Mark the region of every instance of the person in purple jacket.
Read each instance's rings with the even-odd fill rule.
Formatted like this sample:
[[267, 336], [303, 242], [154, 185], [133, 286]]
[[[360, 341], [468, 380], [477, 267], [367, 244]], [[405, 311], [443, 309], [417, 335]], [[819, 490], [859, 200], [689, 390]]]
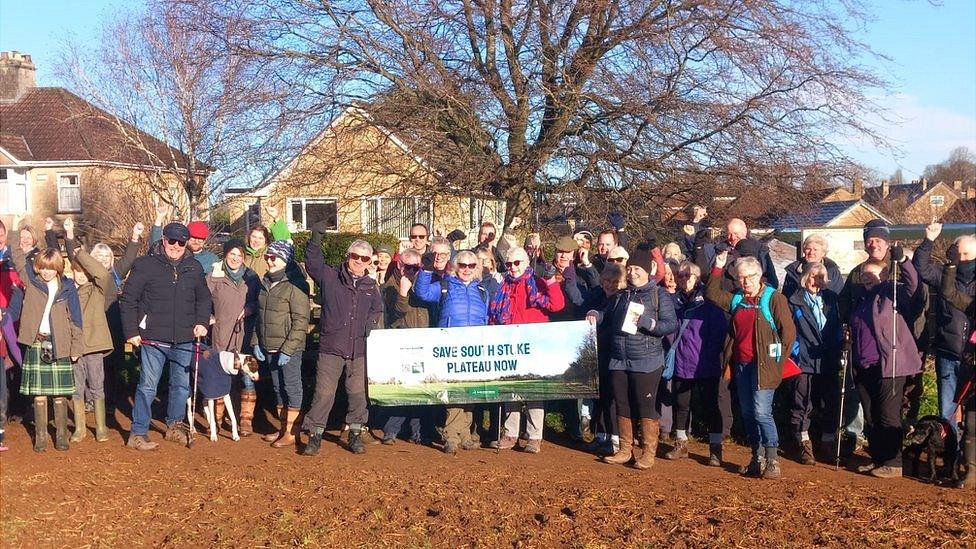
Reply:
[[732, 414], [729, 381], [722, 376], [721, 360], [728, 324], [724, 311], [704, 298], [700, 269], [694, 262], [685, 261], [680, 264], [675, 275], [678, 288], [675, 298], [677, 316], [681, 323], [672, 345], [675, 355], [675, 368], [672, 384], [674, 408], [675, 446], [664, 458], [672, 460], [688, 457], [688, 434], [693, 389], [697, 386], [704, 401], [703, 409], [707, 410], [709, 429], [709, 466], [722, 466], [722, 444], [732, 425]]
[[919, 287], [917, 272], [911, 262], [906, 261], [902, 246], [892, 246], [890, 253], [893, 266], [899, 270], [897, 289], [897, 309], [893, 300], [893, 281], [889, 280], [891, 267], [883, 260], [871, 259], [864, 263], [861, 271], [866, 295], [853, 312], [851, 319], [851, 330], [855, 380], [862, 403], [866, 411], [866, 424], [872, 463], [859, 467], [857, 471], [881, 478], [902, 477], [902, 463], [901, 450], [903, 435], [901, 411], [906, 378], [922, 371], [922, 362], [906, 318], [911, 318], [912, 298]]

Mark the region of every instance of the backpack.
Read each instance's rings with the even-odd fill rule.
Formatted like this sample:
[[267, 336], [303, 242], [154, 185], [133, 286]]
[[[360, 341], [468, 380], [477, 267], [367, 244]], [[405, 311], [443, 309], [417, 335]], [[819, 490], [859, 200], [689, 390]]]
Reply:
[[[766, 285], [764, 289], [759, 301], [759, 308], [760, 312], [769, 325], [776, 339], [776, 344], [780, 343], [778, 332], [771, 310], [770, 304], [773, 296], [776, 290], [770, 286]], [[738, 307], [742, 306], [744, 296], [740, 291], [733, 295], [730, 305], [730, 314], [734, 312]], [[780, 357], [778, 354], [775, 360], [779, 361]]]

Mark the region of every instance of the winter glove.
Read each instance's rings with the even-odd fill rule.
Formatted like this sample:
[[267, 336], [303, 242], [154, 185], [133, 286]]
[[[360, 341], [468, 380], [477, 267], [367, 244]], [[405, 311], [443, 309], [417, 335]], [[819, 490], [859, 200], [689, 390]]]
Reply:
[[253, 350], [253, 355], [257, 360], [262, 361], [266, 361], [266, 356], [261, 349], [260, 345], [254, 345]]
[[890, 252], [891, 260], [897, 263], [902, 263], [906, 259], [904, 249], [901, 245], [895, 245], [891, 247]]
[[607, 218], [610, 225], [617, 231], [623, 230], [626, 221], [624, 217], [621, 213], [615, 211], [608, 213]]
[[[551, 263], [547, 263], [542, 266], [541, 276], [545, 279], [548, 279], [556, 275], [557, 270], [556, 266]], [[572, 269], [573, 267], [571, 266], [566, 269]]]
[[465, 233], [459, 229], [454, 229], [456, 230], [451, 231], [447, 236], [448, 241], [453, 243], [459, 241], [463, 240], [467, 237]]
[[276, 363], [280, 366], [284, 366], [290, 361], [291, 357], [291, 356], [283, 352], [280, 352], [278, 358], [278, 362]]
[[320, 221], [311, 226], [311, 234], [310, 241], [315, 243], [320, 244], [324, 235], [327, 231], [328, 227], [325, 221]]
[[434, 271], [434, 258], [432, 252], [427, 252], [422, 255], [422, 266], [423, 270], [430, 271]]
[[959, 265], [960, 261], [960, 253], [958, 244], [953, 244], [948, 248], [947, 253], [947, 264], [954, 265]]

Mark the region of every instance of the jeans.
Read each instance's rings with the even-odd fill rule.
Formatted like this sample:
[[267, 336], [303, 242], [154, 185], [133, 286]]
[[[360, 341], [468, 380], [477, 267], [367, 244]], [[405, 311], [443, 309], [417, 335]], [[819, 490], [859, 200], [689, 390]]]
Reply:
[[737, 391], [744, 423], [750, 444], [754, 451], [760, 447], [773, 448], [778, 447], [778, 434], [772, 412], [772, 406], [775, 389], [758, 389], [758, 371], [756, 363], [738, 364], [735, 369]]
[[270, 372], [278, 406], [284, 406], [295, 409], [301, 408], [303, 400], [303, 388], [301, 375], [303, 352], [299, 351], [289, 357], [289, 361], [281, 366], [277, 364], [281, 353], [269, 353], [268, 359]]
[[169, 379], [169, 393], [166, 418], [166, 424], [171, 425], [185, 418], [187, 411], [187, 400], [190, 394], [190, 369], [193, 358], [193, 344], [189, 342], [171, 345], [163, 343], [144, 341], [140, 348], [141, 362], [141, 373], [133, 405], [131, 435], [144, 436], [148, 433], [151, 416], [151, 406], [155, 398], [158, 384], [165, 366], [170, 364]]
[[73, 398], [78, 399], [84, 398], [87, 401], [93, 401], [105, 398], [104, 385], [104, 381], [105, 377], [104, 372], [103, 355], [100, 353], [91, 353], [81, 357], [73, 365], [73, 370], [76, 388]]
[[955, 424], [954, 419], [957, 407], [955, 401], [955, 396], [961, 360], [946, 354], [939, 353], [936, 358], [936, 364], [937, 384], [939, 404], [939, 412], [941, 417], [950, 421], [950, 423]]

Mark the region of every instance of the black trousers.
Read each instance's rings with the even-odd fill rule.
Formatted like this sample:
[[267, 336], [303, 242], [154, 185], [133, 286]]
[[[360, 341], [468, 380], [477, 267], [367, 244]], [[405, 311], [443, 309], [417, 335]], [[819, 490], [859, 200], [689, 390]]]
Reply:
[[821, 433], [831, 433], [835, 431], [838, 422], [840, 381], [838, 371], [817, 374], [809, 373], [801, 373], [784, 381], [786, 388], [792, 397], [790, 401], [790, 424], [794, 435], [799, 441], [800, 433], [809, 431], [811, 426], [811, 418], [815, 409], [821, 410]]
[[599, 375], [599, 398], [595, 400], [594, 404], [593, 417], [595, 424], [594, 432], [612, 435], [619, 435], [616, 421], [617, 413], [616, 404], [614, 399], [610, 373], [605, 367], [601, 367]]
[[696, 386], [708, 418], [709, 434], [717, 434], [721, 433], [724, 437], [728, 435], [733, 421], [732, 414], [731, 394], [729, 388], [730, 381], [725, 379], [721, 376], [707, 378], [687, 379], [676, 377], [672, 379], [672, 391], [674, 399], [674, 429], [688, 431], [690, 427], [692, 395]]
[[610, 372], [614, 398], [615, 399], [618, 417], [629, 417], [636, 420], [645, 418], [654, 419], [659, 419], [656, 403], [658, 388], [661, 378], [663, 367], [648, 373], [615, 370]]
[[875, 364], [856, 372], [855, 380], [865, 413], [865, 429], [867, 433], [872, 461], [877, 466], [902, 467], [901, 451], [903, 438], [902, 419], [902, 409], [906, 376], [887, 377], [882, 374], [880, 364]]

